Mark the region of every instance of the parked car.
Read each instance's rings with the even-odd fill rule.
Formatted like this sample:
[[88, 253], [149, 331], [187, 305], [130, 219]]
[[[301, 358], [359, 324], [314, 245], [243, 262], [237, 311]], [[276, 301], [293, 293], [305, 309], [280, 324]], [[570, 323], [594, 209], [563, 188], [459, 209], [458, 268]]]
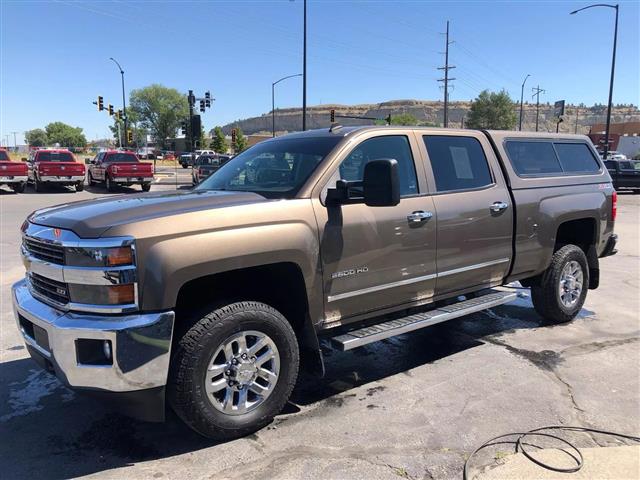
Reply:
[[193, 166], [195, 161], [199, 156], [204, 155], [216, 155], [215, 151], [211, 150], [197, 150], [193, 153], [187, 152], [181, 154], [179, 160], [180, 163], [183, 168], [188, 168], [189, 166]]
[[617, 151], [609, 151], [607, 155], [607, 160], [628, 160], [627, 156]]
[[585, 135], [376, 126], [312, 130], [266, 140], [240, 153], [191, 191], [98, 200], [35, 211], [23, 225], [22, 249], [28, 276], [13, 286], [13, 302], [17, 323], [31, 356], [72, 388], [89, 389], [122, 403], [120, 411], [148, 420], [163, 420], [166, 400], [189, 427], [208, 438], [229, 439], [249, 434], [267, 425], [287, 402], [301, 367], [322, 376], [324, 369], [320, 340], [338, 350], [349, 350], [513, 301], [523, 291], [510, 286], [515, 280], [531, 290], [534, 309], [551, 324], [571, 321], [581, 310], [588, 290], [599, 287], [599, 259], [616, 253], [616, 196], [609, 174]]
[[154, 177], [153, 165], [150, 163], [140, 162], [137, 156], [131, 152], [114, 150], [110, 151], [100, 152], [90, 163], [88, 171], [88, 183], [92, 186], [99, 182], [103, 182], [107, 190], [111, 192], [119, 185], [123, 186], [140, 185], [143, 191], [147, 192], [150, 190]]
[[17, 193], [22, 193], [24, 190], [27, 182], [28, 170], [26, 163], [12, 162], [6, 150], [0, 148], [0, 185], [7, 185]]
[[46, 185], [75, 186], [75, 191], [82, 191], [84, 188], [85, 174], [85, 165], [77, 162], [73, 154], [68, 149], [39, 149], [30, 152], [27, 162], [28, 172], [28, 181], [33, 187], [36, 192], [42, 191]]
[[605, 160], [605, 164], [612, 179], [614, 188], [618, 191], [625, 189], [632, 189], [636, 192], [638, 192], [640, 188], [640, 160]]
[[196, 185], [208, 177], [216, 171], [230, 159], [230, 156], [224, 155], [215, 155], [205, 154], [198, 157], [196, 160], [192, 170], [192, 181], [193, 185]]

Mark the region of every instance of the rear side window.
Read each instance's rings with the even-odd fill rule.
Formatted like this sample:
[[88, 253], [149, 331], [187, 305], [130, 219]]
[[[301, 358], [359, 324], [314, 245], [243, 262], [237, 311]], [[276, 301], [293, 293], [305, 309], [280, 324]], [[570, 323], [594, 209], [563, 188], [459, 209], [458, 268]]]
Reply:
[[73, 156], [70, 152], [58, 152], [40, 151], [36, 153], [35, 161], [40, 162], [74, 162], [75, 160]]
[[103, 161], [106, 163], [137, 163], [138, 161], [137, 157], [133, 154], [129, 153], [115, 153], [106, 155]]
[[578, 173], [583, 172], [592, 173], [600, 171], [600, 166], [588, 146], [583, 143], [554, 143], [559, 160], [564, 172], [573, 172]]
[[10, 160], [6, 151], [2, 150], [0, 150], [0, 161], [6, 161]]
[[450, 191], [474, 189], [491, 185], [493, 182], [485, 154], [479, 141], [472, 137], [438, 136], [423, 136], [435, 178], [437, 191]]
[[566, 143], [546, 141], [526, 141], [512, 140], [506, 142], [506, 150], [510, 161], [514, 169], [519, 176], [542, 176], [585, 173], [597, 173], [600, 169], [600, 165], [587, 145], [583, 143]]

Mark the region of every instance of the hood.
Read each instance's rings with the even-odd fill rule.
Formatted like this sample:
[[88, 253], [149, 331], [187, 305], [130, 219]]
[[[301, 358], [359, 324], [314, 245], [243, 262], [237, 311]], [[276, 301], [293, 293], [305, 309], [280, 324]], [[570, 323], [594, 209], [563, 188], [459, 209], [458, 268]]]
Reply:
[[263, 197], [252, 192], [202, 191], [162, 192], [111, 197], [95, 200], [75, 202], [35, 211], [28, 220], [36, 224], [70, 230], [82, 238], [98, 238], [110, 227], [191, 212], [268, 201]]

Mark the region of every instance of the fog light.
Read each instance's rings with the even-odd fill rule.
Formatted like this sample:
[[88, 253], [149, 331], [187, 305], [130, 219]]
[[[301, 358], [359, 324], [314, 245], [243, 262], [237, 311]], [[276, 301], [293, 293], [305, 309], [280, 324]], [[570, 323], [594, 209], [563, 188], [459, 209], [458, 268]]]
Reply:
[[111, 345], [110, 341], [106, 340], [103, 343], [103, 352], [105, 356], [105, 358], [110, 360], [112, 358]]

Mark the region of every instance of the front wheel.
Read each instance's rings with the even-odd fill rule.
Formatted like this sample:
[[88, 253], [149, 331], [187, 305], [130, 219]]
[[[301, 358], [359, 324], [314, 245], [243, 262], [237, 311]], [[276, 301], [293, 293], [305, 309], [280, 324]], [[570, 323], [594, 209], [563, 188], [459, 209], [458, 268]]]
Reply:
[[89, 186], [94, 186], [96, 185], [96, 181], [93, 178], [93, 177], [90, 170], [88, 174], [88, 182]]
[[34, 178], [33, 186], [35, 192], [42, 192], [44, 189], [44, 183], [39, 181], [37, 178]]
[[13, 184], [11, 188], [13, 189], [15, 193], [23, 193], [25, 189], [26, 182], [20, 182]]
[[256, 302], [238, 302], [216, 309], [199, 320], [179, 341], [172, 363], [168, 385], [168, 397], [173, 408], [181, 419], [194, 430], [204, 436], [220, 440], [228, 440], [250, 434], [267, 425], [283, 408], [296, 382], [299, 364], [298, 344], [292, 327], [280, 313], [268, 305]]
[[151, 184], [149, 183], [144, 183], [140, 185], [142, 186], [141, 187], [142, 191], [147, 192], [149, 192], [151, 188]]
[[80, 192], [84, 190], [84, 182], [82, 181], [78, 181], [75, 186], [76, 192]]
[[544, 318], [556, 323], [563, 323], [571, 321], [578, 313], [584, 304], [589, 284], [589, 271], [586, 257], [582, 249], [574, 245], [566, 245], [554, 253], [551, 263], [540, 279], [540, 284], [531, 288], [533, 305], [536, 311]]

